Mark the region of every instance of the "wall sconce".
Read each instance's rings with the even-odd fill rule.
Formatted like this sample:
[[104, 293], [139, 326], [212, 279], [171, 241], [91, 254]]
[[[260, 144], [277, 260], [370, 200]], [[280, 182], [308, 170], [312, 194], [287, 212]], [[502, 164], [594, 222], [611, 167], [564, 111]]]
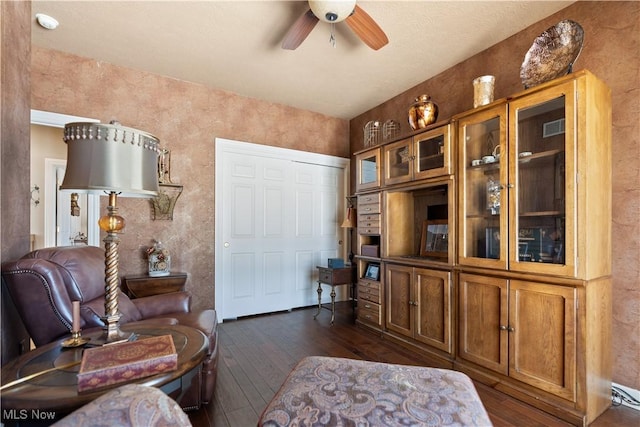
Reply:
[[156, 198], [151, 199], [151, 203], [153, 211], [152, 220], [173, 220], [173, 213], [176, 202], [183, 190], [183, 186], [178, 184], [173, 184], [170, 177], [171, 159], [171, 151], [165, 148], [159, 150], [157, 166], [158, 176], [158, 194]]
[[356, 198], [357, 197], [351, 196], [346, 197], [347, 201], [347, 214], [345, 219], [341, 225], [341, 228], [348, 228], [349, 230], [348, 258], [351, 263], [354, 257], [354, 254], [352, 250], [352, 238], [353, 230], [356, 226], [354, 221], [355, 219], [355, 213], [356, 211], [354, 205]]
[[80, 216], [80, 207], [78, 203], [79, 195], [78, 193], [72, 193], [70, 197], [71, 197], [71, 216]]
[[[36, 185], [35, 185], [31, 187], [31, 200], [37, 208], [40, 202], [39, 193], [40, 188]], [[35, 192], [35, 196], [34, 194]]]
[[176, 184], [164, 184], [160, 183], [158, 186], [158, 196], [150, 200], [153, 208], [153, 220], [173, 220], [173, 213], [176, 202], [183, 190], [183, 186]]

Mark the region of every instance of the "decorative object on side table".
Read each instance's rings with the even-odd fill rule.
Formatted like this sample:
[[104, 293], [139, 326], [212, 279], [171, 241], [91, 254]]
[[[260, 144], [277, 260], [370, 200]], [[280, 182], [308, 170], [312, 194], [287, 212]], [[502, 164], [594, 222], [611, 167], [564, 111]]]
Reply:
[[71, 338], [63, 341], [61, 345], [66, 348], [77, 347], [83, 346], [89, 342], [90, 338], [85, 338], [81, 337], [80, 316], [80, 301], [72, 301], [72, 325]]
[[78, 375], [78, 393], [96, 390], [141, 378], [165, 372], [171, 372], [178, 369], [178, 358], [172, 335], [166, 335], [156, 336], [116, 345], [87, 349], [83, 352], [81, 365]]
[[430, 95], [420, 95], [410, 107], [408, 113], [408, 121], [413, 130], [416, 130], [424, 128], [436, 121], [438, 116], [438, 105], [432, 101]]
[[572, 72], [572, 68], [582, 49], [584, 37], [584, 31], [579, 23], [569, 20], [563, 20], [549, 28], [537, 37], [526, 54], [520, 70], [520, 76], [525, 89], [554, 79]]
[[160, 241], [156, 241], [152, 247], [148, 248], [147, 252], [148, 256], [148, 272], [149, 276], [154, 277], [168, 276], [170, 274], [171, 262], [171, 257], [168, 251]]
[[130, 335], [120, 331], [119, 322], [121, 315], [118, 309], [119, 278], [118, 269], [118, 247], [120, 240], [118, 236], [125, 227], [125, 219], [118, 215], [117, 196], [150, 198], [156, 196], [158, 191], [157, 166], [159, 140], [149, 133], [122, 126], [114, 120], [110, 124], [92, 123], [69, 123], [65, 125], [63, 140], [67, 143], [68, 148], [66, 173], [59, 189], [87, 193], [108, 194], [107, 214], [99, 219], [100, 229], [105, 232], [105, 305], [103, 336], [97, 340], [102, 344], [126, 341]]

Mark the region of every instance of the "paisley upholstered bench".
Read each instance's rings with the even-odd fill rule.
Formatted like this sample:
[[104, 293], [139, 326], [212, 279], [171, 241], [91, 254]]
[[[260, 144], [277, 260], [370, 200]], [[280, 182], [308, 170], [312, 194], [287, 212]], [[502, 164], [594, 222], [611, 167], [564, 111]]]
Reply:
[[259, 426], [320, 425], [368, 425], [375, 426], [422, 425], [492, 426], [491, 422], [472, 382], [468, 376], [459, 372], [444, 369], [381, 363], [351, 359], [313, 356], [304, 358], [292, 371], [272, 400], [264, 410], [258, 423]]

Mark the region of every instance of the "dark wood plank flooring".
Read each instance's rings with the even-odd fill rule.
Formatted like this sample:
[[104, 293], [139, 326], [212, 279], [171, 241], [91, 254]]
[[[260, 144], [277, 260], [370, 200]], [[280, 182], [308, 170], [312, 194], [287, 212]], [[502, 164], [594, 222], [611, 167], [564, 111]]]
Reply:
[[[281, 385], [292, 368], [305, 356], [316, 355], [352, 358], [399, 364], [430, 366], [430, 361], [419, 353], [406, 349], [363, 328], [354, 326], [350, 303], [338, 303], [335, 325], [329, 326], [330, 312], [324, 309], [316, 321], [312, 318], [317, 309], [310, 308], [281, 313], [244, 318], [236, 321], [227, 321], [219, 325], [220, 357], [214, 401], [197, 411], [190, 412], [189, 416], [194, 427], [254, 427], [262, 411]], [[482, 384], [476, 382], [476, 387], [495, 427], [556, 426], [568, 426], [569, 424]], [[640, 426], [640, 411], [625, 407], [612, 407], [593, 423], [592, 427], [619, 426]]]

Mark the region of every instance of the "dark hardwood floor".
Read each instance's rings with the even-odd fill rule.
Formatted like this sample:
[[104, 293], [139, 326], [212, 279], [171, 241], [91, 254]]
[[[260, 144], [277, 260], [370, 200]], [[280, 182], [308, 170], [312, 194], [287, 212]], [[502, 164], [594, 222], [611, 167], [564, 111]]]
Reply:
[[[244, 318], [236, 321], [227, 321], [219, 326], [220, 356], [214, 402], [188, 414], [194, 427], [254, 427], [262, 411], [281, 385], [292, 368], [305, 356], [316, 355], [352, 358], [400, 364], [429, 366], [430, 361], [419, 353], [408, 350], [365, 329], [354, 325], [350, 303], [339, 303], [334, 326], [329, 326], [330, 312], [326, 310], [314, 321], [315, 308], [302, 309], [289, 312]], [[482, 384], [476, 382], [476, 388], [495, 426], [568, 426], [569, 424]], [[592, 427], [619, 426], [640, 426], [640, 411], [625, 407], [612, 407], [593, 423]]]

